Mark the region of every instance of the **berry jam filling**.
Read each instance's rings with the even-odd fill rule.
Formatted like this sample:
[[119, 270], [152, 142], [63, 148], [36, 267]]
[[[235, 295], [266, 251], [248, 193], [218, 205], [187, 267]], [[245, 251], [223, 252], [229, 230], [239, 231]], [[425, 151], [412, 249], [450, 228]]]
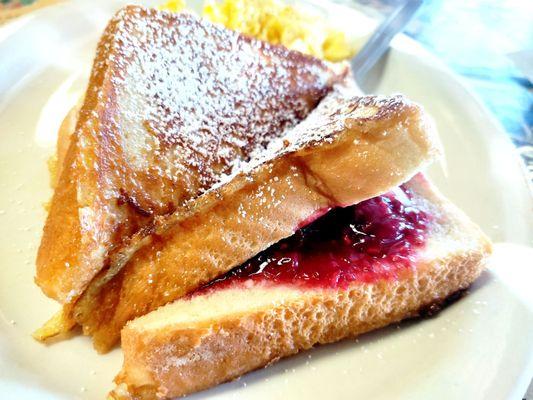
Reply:
[[373, 282], [379, 279], [394, 279], [401, 270], [410, 268], [416, 255], [416, 251], [424, 245], [431, 217], [412, 201], [413, 195], [407, 187], [401, 186], [393, 191], [349, 207], [334, 209], [298, 231], [292, 236], [281, 241], [202, 288], [209, 290], [228, 286], [235, 283], [249, 280], [317, 287], [345, 287], [352, 281]]

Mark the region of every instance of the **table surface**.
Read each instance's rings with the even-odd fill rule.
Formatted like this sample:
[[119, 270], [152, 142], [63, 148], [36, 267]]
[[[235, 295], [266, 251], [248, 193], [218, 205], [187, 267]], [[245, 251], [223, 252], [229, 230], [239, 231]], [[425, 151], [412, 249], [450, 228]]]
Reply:
[[[416, 40], [441, 59], [455, 72], [462, 77], [464, 81], [479, 97], [500, 122], [517, 148], [528, 169], [530, 181], [533, 182], [533, 84], [515, 64], [511, 56], [520, 52], [527, 52], [529, 56], [529, 74], [533, 76], [533, 0], [426, 0], [419, 11], [404, 32]], [[361, 5], [367, 10], [377, 11], [376, 15], [385, 15], [404, 0], [333, 0], [344, 4]]]
[[429, 50], [438, 56], [457, 73], [463, 77], [466, 82], [479, 96], [502, 124], [517, 147], [528, 167], [531, 179], [533, 175], [533, 86], [509, 56], [514, 53], [528, 51], [533, 54], [533, 1], [513, 0], [433, 0], [425, 3], [415, 18], [407, 28], [406, 33], [420, 42]]

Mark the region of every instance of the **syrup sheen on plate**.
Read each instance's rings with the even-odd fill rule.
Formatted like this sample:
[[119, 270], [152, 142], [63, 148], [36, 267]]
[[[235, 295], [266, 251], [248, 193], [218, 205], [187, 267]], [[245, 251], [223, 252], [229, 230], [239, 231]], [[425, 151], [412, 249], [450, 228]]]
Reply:
[[279, 284], [286, 284], [315, 287], [345, 287], [353, 281], [372, 282], [381, 279], [395, 279], [400, 271], [411, 267], [417, 252], [425, 243], [431, 216], [412, 201], [412, 194], [407, 187], [401, 186], [390, 192], [370, 199], [349, 207], [333, 209], [306, 226], [298, 230], [294, 235], [275, 244], [240, 266], [235, 268], [202, 288], [198, 291], [212, 290], [251, 280]]

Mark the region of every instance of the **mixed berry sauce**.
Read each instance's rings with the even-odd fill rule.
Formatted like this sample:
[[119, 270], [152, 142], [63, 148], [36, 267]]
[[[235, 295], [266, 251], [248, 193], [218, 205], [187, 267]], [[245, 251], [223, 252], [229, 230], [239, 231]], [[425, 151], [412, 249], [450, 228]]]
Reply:
[[424, 245], [431, 220], [430, 215], [412, 202], [412, 194], [408, 188], [401, 186], [393, 191], [362, 202], [350, 207], [334, 209], [299, 230], [292, 236], [281, 241], [202, 288], [202, 292], [229, 286], [235, 283], [249, 280], [314, 287], [345, 287], [352, 281], [371, 282], [381, 279], [395, 279], [399, 272], [412, 266], [417, 250]]

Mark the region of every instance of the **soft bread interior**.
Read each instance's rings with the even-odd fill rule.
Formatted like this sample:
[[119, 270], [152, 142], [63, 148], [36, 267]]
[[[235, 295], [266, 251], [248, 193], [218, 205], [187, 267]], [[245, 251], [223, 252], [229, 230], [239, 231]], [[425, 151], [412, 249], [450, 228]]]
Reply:
[[477, 227], [459, 210], [443, 198], [421, 176], [416, 176], [408, 185], [418, 193], [418, 199], [431, 208], [435, 218], [426, 246], [419, 253], [415, 264], [396, 279], [365, 283], [356, 281], [343, 288], [299, 288], [287, 285], [240, 285], [181, 299], [128, 323], [122, 332], [122, 345], [124, 352], [124, 367], [116, 379], [118, 386], [111, 394], [114, 399], [134, 399], [170, 398], [187, 394], [236, 378], [245, 373], [320, 343], [328, 343], [363, 333], [418, 314], [422, 310], [442, 301], [456, 292], [469, 286], [479, 275], [491, 250], [490, 242]]
[[283, 286], [274, 286], [254, 285], [250, 287], [243, 286], [238, 288], [223, 289], [204, 296], [200, 295], [184, 300], [179, 300], [137, 319], [132, 321], [129, 325], [130, 329], [149, 330], [156, 330], [171, 326], [178, 328], [195, 328], [203, 325], [210, 320], [243, 314], [266, 308], [272, 308], [283, 304], [288, 301], [293, 301], [305, 295], [305, 292], [297, 289]]
[[[219, 289], [212, 292], [178, 300], [134, 320], [128, 324], [128, 329], [148, 332], [152, 330], [201, 328], [214, 323], [219, 319], [236, 318], [255, 312], [275, 308], [298, 301], [304, 301], [308, 298], [324, 295], [330, 295], [350, 289], [304, 288], [284, 284], [250, 283], [249, 285], [243, 284], [232, 287]], [[438, 236], [434, 230], [434, 236], [428, 242], [424, 250], [420, 255], [420, 265], [433, 259], [447, 259], [463, 253], [465, 249], [465, 242], [458, 240], [446, 240], [444, 236]], [[440, 279], [424, 280], [424, 286], [418, 287], [416, 291], [400, 282], [391, 282], [390, 287], [408, 296], [417, 296], [418, 291], [439, 293], [439, 289], [445, 282]], [[358, 282], [353, 282], [354, 287], [359, 286]], [[470, 237], [470, 243], [475, 244]], [[444, 273], [442, 279], [446, 278]]]
[[[186, 329], [204, 326], [220, 318], [236, 318], [243, 314], [279, 306], [287, 302], [298, 301], [325, 291], [335, 292], [335, 289], [300, 287], [283, 284], [272, 284], [261, 282], [244, 281], [233, 287], [219, 289], [176, 301], [132, 321], [128, 325], [128, 329], [148, 330], [169, 327]], [[487, 241], [476, 226], [469, 221], [461, 212], [435, 192], [431, 184], [418, 174], [406, 186], [413, 191], [414, 196], [411, 201], [418, 207], [426, 211], [435, 218], [429, 229], [428, 240], [424, 247], [417, 255], [417, 264], [423, 269], [434, 260], [442, 260], [463, 255], [466, 251], [479, 250], [480, 245], [488, 247]], [[418, 288], [417, 290], [439, 293], [438, 287], [445, 283], [436, 280], [425, 282], [430, 287]], [[359, 286], [358, 282], [354, 282], [353, 286]], [[416, 292], [410, 294], [416, 297]]]

